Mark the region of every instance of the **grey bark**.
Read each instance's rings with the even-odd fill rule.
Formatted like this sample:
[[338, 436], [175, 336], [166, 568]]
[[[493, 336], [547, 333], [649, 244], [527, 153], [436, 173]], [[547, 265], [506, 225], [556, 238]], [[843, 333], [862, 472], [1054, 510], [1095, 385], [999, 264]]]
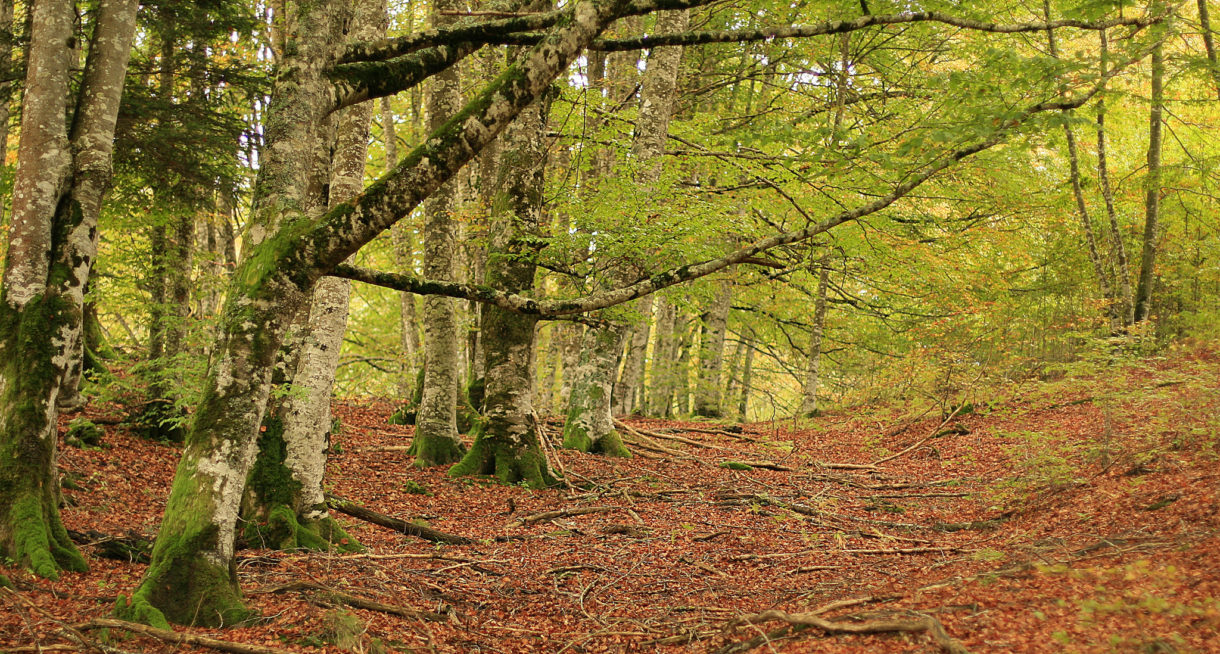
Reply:
[[[421, 319], [424, 331], [424, 383], [422, 400], [417, 416], [414, 446], [417, 466], [446, 465], [457, 460], [465, 450], [458, 436], [456, 412], [460, 382], [457, 303], [449, 298], [430, 295], [424, 297]], [[456, 180], [451, 180], [430, 197], [425, 206], [425, 221], [423, 233], [423, 266], [426, 277], [447, 281], [455, 279], [458, 241], [458, 224], [452, 217], [459, 189]], [[438, 130], [461, 106], [461, 93], [457, 70], [451, 69], [434, 77], [426, 97], [429, 129]], [[434, 25], [442, 26], [456, 20], [440, 13], [459, 9], [454, 0], [440, 0], [433, 8]]]
[[[609, 328], [592, 328], [586, 334], [576, 378], [572, 388], [564, 431], [564, 446], [585, 451], [595, 451], [618, 456], [627, 453], [613, 427], [612, 410], [613, 388], [626, 327], [617, 325]], [[640, 110], [631, 152], [639, 167], [636, 180], [645, 185], [654, 184], [659, 176], [681, 57], [681, 48], [657, 48], [650, 52], [642, 84]], [[613, 97], [636, 74], [633, 55], [610, 61], [607, 85]], [[659, 13], [657, 28], [662, 34], [683, 31], [688, 23], [685, 10]], [[626, 282], [627, 270], [621, 264], [611, 275], [615, 284]], [[624, 80], [616, 80], [616, 73], [625, 76]]]
[[1164, 63], [1163, 58], [1163, 46], [1159, 44], [1153, 50], [1151, 64], [1151, 104], [1149, 116], [1149, 144], [1147, 154], [1147, 175], [1145, 181], [1145, 221], [1139, 278], [1134, 300], [1134, 313], [1133, 320], [1136, 324], [1150, 317], [1155, 273], [1155, 267], [1159, 235], [1161, 180], [1161, 161]]
[[[42, 576], [54, 579], [62, 569], [83, 570], [86, 566], [64, 530], [58, 512], [59, 490], [55, 475], [57, 402], [62, 382], [81, 338], [85, 291], [97, 248], [97, 223], [103, 199], [110, 186], [113, 139], [123, 81], [135, 29], [135, 0], [103, 0], [99, 5], [85, 69], [76, 97], [70, 101], [68, 84], [73, 56], [73, 4], [66, 0], [43, 0], [33, 5], [31, 42], [28, 52], [23, 117], [0, 314], [0, 449], [16, 455], [0, 461], [0, 505], [7, 508], [0, 516], [0, 554]], [[69, 101], [75, 111], [70, 133], [64, 116]]]
[[726, 331], [728, 318], [731, 307], [732, 285], [731, 280], [721, 280], [715, 297], [701, 324], [699, 371], [696, 379], [694, 413], [699, 416], [712, 417], [719, 417], [723, 415], [720, 393]]
[[737, 408], [737, 416], [739, 421], [746, 421], [748, 418], [749, 401], [752, 390], [753, 362], [755, 351], [751, 337], [744, 334], [741, 336], [746, 343], [746, 350], [741, 379]]
[[[1065, 120], [1063, 126], [1069, 161], [1069, 177], [1078, 216], [1083, 230], [1087, 252], [1094, 271], [1094, 275], [1103, 296], [1107, 301], [1112, 327], [1122, 322], [1111, 284], [1098, 249], [1092, 219], [1089, 213], [1082, 186], [1077, 143], [1070, 123]], [[1047, 30], [1049, 52], [1052, 58], [1059, 58], [1057, 43], [1053, 30]], [[1044, 0], [1043, 9], [1049, 23], [1050, 20], [1050, 7], [1049, 0]], [[1067, 97], [1066, 85], [1060, 82], [1060, 97]], [[1065, 109], [1063, 113], [1068, 117], [1072, 117], [1072, 110]]]
[[[483, 354], [485, 421], [465, 458], [450, 470], [450, 475], [491, 474], [506, 483], [522, 482], [538, 488], [554, 481], [539, 444], [533, 418], [532, 381], [536, 317], [518, 314], [490, 305], [483, 310], [480, 328]], [[530, 293], [534, 286], [536, 252], [543, 228], [546, 117], [551, 103], [544, 99], [525, 109], [499, 139], [497, 180], [484, 190], [490, 200], [491, 218], [485, 272], [487, 285], [518, 293]]]
[[829, 269], [827, 258], [823, 258], [820, 266], [808, 355], [807, 360], [806, 377], [800, 413], [808, 418], [818, 416], [818, 394], [820, 379], [822, 345], [826, 318]]
[[[1108, 170], [1106, 119], [1106, 98], [1104, 92], [1099, 94], [1097, 102], [1097, 164], [1099, 185], [1108, 217], [1112, 254], [1117, 267], [1116, 274], [1118, 284], [1117, 307], [1116, 311], [1120, 318], [1123, 327], [1132, 324], [1134, 308], [1130, 269], [1125, 243], [1120, 227]], [[1102, 30], [1099, 32], [1100, 48], [1100, 73], [1104, 80], [1108, 61], [1108, 44], [1106, 31]]]
[[618, 414], [629, 414], [638, 410], [640, 403], [637, 399], [640, 393], [644, 376], [648, 344], [651, 330], [652, 296], [640, 299], [635, 308], [642, 315], [631, 327], [621, 375], [614, 389], [613, 413]]
[[665, 416], [669, 415], [671, 380], [676, 349], [676, 340], [674, 332], [674, 325], [676, 317], [676, 307], [663, 296], [656, 300], [656, 322], [653, 354], [649, 377], [647, 411], [653, 416]]
[[[398, 379], [397, 390], [400, 400], [408, 403], [413, 396], [415, 373], [420, 364], [419, 357], [420, 346], [416, 315], [416, 295], [408, 292], [399, 292], [399, 332], [402, 363]], [[390, 173], [398, 163], [398, 139], [394, 115], [389, 97], [383, 97], [380, 102], [380, 112], [384, 142], [385, 172]], [[410, 272], [414, 270], [414, 246], [410, 226], [406, 221], [400, 221], [391, 228], [395, 254], [399, 268]]]
[[1220, 97], [1220, 69], [1214, 37], [1210, 24], [1210, 14], [1207, 0], [1197, 0], [1201, 31], [1210, 68], [1217, 96]]

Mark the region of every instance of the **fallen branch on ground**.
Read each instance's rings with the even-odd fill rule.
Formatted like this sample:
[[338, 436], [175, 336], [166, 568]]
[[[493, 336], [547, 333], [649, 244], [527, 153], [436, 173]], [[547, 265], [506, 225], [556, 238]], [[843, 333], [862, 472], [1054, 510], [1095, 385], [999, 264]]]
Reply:
[[824, 619], [813, 613], [791, 614], [778, 610], [769, 610], [764, 612], [739, 618], [734, 623], [739, 624], [747, 623], [752, 624], [775, 620], [786, 622], [791, 626], [814, 627], [828, 634], [842, 633], [853, 634], [893, 633], [897, 632], [914, 633], [928, 633], [942, 650], [951, 654], [968, 654], [968, 650], [959, 642], [948, 635], [943, 626], [936, 618], [923, 614], [918, 614], [912, 619], [887, 619], [850, 622]]
[[[713, 449], [726, 449], [720, 446], [704, 443], [683, 437], [659, 432], [638, 427], [631, 427], [632, 430], [640, 434], [656, 438], [678, 442], [698, 447]], [[627, 424], [617, 420], [622, 426]]]
[[612, 512], [626, 510], [625, 507], [580, 507], [578, 508], [562, 509], [538, 513], [518, 518], [508, 523], [505, 528], [521, 526], [551, 519], [577, 516], [591, 514]]
[[105, 628], [116, 629], [151, 637], [168, 643], [194, 645], [236, 654], [294, 654], [289, 650], [273, 647], [226, 641], [204, 636], [161, 629], [142, 624], [107, 618], [96, 618], [88, 622], [73, 625], [73, 629], [82, 630], [101, 629]]
[[908, 453], [917, 449], [929, 441], [944, 434], [942, 431], [945, 427], [962, 409], [967, 404], [962, 404], [954, 409], [952, 413], [928, 436], [905, 449], [897, 453], [873, 462], [872, 465], [876, 466], [898, 458]]
[[355, 608], [369, 610], [396, 615], [403, 617], [439, 622], [446, 620], [446, 616], [435, 612], [418, 610], [400, 606], [383, 603], [372, 599], [349, 594], [336, 590], [315, 582], [300, 581], [252, 592], [274, 594], [289, 592], [304, 592], [313, 591], [318, 592], [323, 599], [332, 603], [341, 604]]
[[327, 504], [331, 509], [362, 520], [385, 527], [404, 534], [418, 537], [433, 542], [458, 545], [475, 543], [474, 539], [447, 533], [382, 514], [340, 497], [327, 493], [326, 498]]

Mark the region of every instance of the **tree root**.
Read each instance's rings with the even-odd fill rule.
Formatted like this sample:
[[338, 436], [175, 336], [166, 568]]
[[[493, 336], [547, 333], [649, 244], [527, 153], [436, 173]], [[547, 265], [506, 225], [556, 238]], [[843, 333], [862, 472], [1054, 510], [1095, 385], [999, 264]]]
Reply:
[[418, 537], [433, 542], [458, 545], [471, 544], [476, 540], [463, 536], [451, 534], [382, 514], [345, 499], [327, 493], [326, 500], [329, 508], [353, 517], [397, 531], [404, 534]]
[[743, 616], [733, 621], [730, 626], [778, 620], [788, 623], [788, 627], [739, 643], [735, 643], [718, 650], [717, 654], [747, 651], [788, 633], [814, 628], [830, 634], [924, 633], [928, 633], [943, 652], [950, 654], [968, 654], [968, 650], [946, 632], [942, 624], [934, 617], [919, 613], [912, 619], [883, 619], [854, 622], [824, 619], [815, 613], [791, 614], [778, 610], [769, 610], [758, 614]]

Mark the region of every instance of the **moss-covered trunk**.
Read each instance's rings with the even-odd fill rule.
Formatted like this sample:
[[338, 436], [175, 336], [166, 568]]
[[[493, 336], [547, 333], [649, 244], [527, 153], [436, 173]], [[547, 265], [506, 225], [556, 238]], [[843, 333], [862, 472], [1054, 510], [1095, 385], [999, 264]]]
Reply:
[[626, 327], [617, 325], [609, 327], [589, 329], [585, 335], [575, 381], [569, 397], [564, 429], [563, 447], [585, 452], [601, 453], [613, 456], [631, 456], [614, 429], [611, 411], [612, 385]]
[[730, 280], [722, 280], [715, 298], [703, 319], [701, 326], [699, 369], [695, 386], [695, 414], [704, 417], [720, 417], [722, 413], [720, 391], [721, 387], [720, 378], [723, 365], [725, 337], [729, 312], [731, 308], [732, 286]]
[[121, 88], [135, 28], [135, 0], [103, 0], [99, 5], [85, 72], [73, 104], [75, 111], [70, 134], [64, 117], [72, 52], [73, 3], [63, 0], [51, 0], [34, 4], [23, 111], [23, 127], [18, 149], [18, 170], [14, 180], [13, 209], [0, 304], [0, 553], [42, 576], [56, 578], [60, 570], [84, 570], [86, 565], [68, 538], [58, 514], [59, 492], [55, 473], [57, 402], [63, 378], [69, 372], [81, 338], [84, 294], [96, 252], [98, 214], [111, 178], [111, 153]]
[[[422, 316], [425, 366], [424, 386], [417, 418], [412, 452], [415, 456], [415, 465], [420, 467], [449, 464], [459, 460], [465, 451], [458, 437], [457, 410], [460, 385], [457, 301], [448, 297], [426, 296], [423, 302]], [[452, 180], [437, 190], [425, 205], [425, 222], [423, 234], [423, 268], [426, 278], [447, 281], [455, 279], [458, 244], [458, 223], [452, 216], [458, 197], [458, 181]], [[461, 95], [458, 71], [453, 68], [434, 77], [428, 90], [426, 99], [431, 130], [440, 127], [461, 105]], [[453, 0], [442, 0], [433, 6], [434, 25], [452, 24], [456, 19], [443, 13], [454, 11], [459, 7]]]
[[[492, 305], [483, 309], [480, 324], [483, 357], [483, 421], [476, 430], [474, 444], [461, 462], [450, 470], [451, 475], [490, 474], [507, 483], [523, 482], [532, 487], [548, 486], [555, 481], [538, 442], [533, 419], [533, 372], [536, 317], [513, 313]], [[492, 207], [489, 244], [484, 271], [486, 283], [495, 289], [526, 295], [534, 289], [536, 246], [544, 238], [542, 221], [545, 165], [545, 128], [550, 102], [542, 99], [524, 110], [499, 140], [499, 165], [490, 200]]]

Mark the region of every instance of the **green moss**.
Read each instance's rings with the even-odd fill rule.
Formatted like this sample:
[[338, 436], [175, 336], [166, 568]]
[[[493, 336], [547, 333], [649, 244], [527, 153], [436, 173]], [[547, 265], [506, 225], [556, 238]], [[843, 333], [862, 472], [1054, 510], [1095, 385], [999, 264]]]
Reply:
[[593, 440], [581, 421], [572, 420], [570, 416], [565, 425], [562, 447], [582, 452], [625, 458], [630, 458], [632, 454], [623, 443], [617, 431], [611, 431], [599, 439]]
[[445, 465], [461, 460], [464, 453], [464, 449], [460, 441], [446, 437], [436, 437], [422, 436], [417, 433], [408, 452], [415, 457], [413, 465], [417, 468]]
[[329, 516], [313, 521], [301, 520], [293, 510], [286, 505], [278, 505], [270, 510], [265, 524], [249, 523], [245, 529], [245, 538], [250, 545], [282, 550], [293, 550], [300, 549], [318, 551], [362, 552], [365, 548], [357, 541], [348, 535], [338, 522]]
[[729, 461], [719, 463], [719, 467], [732, 470], [743, 471], [750, 471], [755, 470], [753, 466], [741, 462]]
[[283, 420], [269, 415], [265, 420], [258, 441], [258, 454], [247, 480], [247, 491], [254, 496], [256, 502], [263, 507], [291, 506], [301, 488], [300, 482], [293, 478], [291, 471], [285, 464], [287, 453]]
[[7, 588], [14, 588], [12, 582], [4, 575], [0, 573], [0, 587]]
[[100, 445], [104, 432], [101, 427], [83, 417], [79, 417], [72, 420], [69, 424], [66, 434], [66, 441], [71, 442], [74, 440], [84, 446], [91, 446], [95, 447]]
[[202, 551], [214, 548], [219, 535], [215, 525], [187, 531], [176, 538], [167, 538], [164, 524], [153, 553], [152, 562], [141, 584], [130, 598], [120, 597], [114, 610], [117, 617], [165, 628], [169, 623], [215, 627], [232, 625], [257, 615], [243, 605], [232, 564], [227, 568], [217, 565], [202, 555]]
[[33, 491], [24, 494], [14, 503], [9, 512], [8, 519], [13, 531], [13, 558], [21, 565], [29, 569], [38, 576], [53, 580], [58, 580], [60, 570], [84, 572], [88, 568], [83, 558], [75, 548], [60, 521], [57, 510], [47, 506], [50, 502], [38, 497]]
[[491, 475], [504, 484], [522, 484], [532, 488], [543, 488], [555, 485], [559, 482], [549, 471], [544, 457], [536, 445], [515, 448], [510, 445], [496, 442], [480, 432], [476, 436], [475, 440], [470, 450], [462, 460], [447, 472], [450, 477], [485, 475]]

